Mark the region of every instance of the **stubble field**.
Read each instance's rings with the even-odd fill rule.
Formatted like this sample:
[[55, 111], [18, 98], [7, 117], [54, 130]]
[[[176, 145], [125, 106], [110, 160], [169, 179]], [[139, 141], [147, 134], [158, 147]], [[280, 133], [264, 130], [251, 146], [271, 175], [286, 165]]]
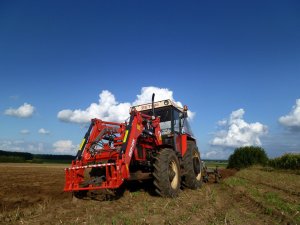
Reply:
[[218, 184], [210, 182], [198, 190], [183, 189], [177, 199], [162, 198], [152, 194], [150, 183], [132, 183], [127, 185], [127, 189], [119, 199], [108, 201], [90, 200], [75, 200], [70, 193], [63, 193], [64, 179], [64, 165], [5, 164], [0, 164], [0, 224], [300, 224], [300, 175], [294, 172], [268, 170], [259, 167], [238, 171], [222, 169], [223, 180]]

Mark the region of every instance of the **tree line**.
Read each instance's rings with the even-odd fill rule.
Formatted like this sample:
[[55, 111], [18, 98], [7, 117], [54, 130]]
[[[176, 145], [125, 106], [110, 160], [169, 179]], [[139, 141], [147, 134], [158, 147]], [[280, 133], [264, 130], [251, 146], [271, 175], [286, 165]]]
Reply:
[[63, 155], [43, 154], [35, 154], [24, 152], [13, 152], [0, 150], [0, 162], [26, 162], [41, 163], [45, 162], [62, 163], [70, 163], [74, 158], [74, 156], [70, 155]]

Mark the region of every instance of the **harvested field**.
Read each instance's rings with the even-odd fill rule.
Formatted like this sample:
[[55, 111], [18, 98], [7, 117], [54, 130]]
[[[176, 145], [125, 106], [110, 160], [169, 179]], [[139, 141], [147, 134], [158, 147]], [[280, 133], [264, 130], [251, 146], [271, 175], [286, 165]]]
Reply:
[[275, 171], [266, 172], [259, 168], [255, 168], [239, 171], [222, 169], [221, 173], [224, 179], [220, 184], [211, 183], [205, 184], [198, 190], [190, 190], [186, 189], [181, 192], [178, 198], [174, 199], [163, 198], [153, 195], [150, 183], [132, 183], [127, 185], [127, 189], [119, 199], [110, 201], [84, 200], [73, 200], [71, 194], [62, 192], [64, 184], [64, 166], [60, 165], [8, 164], [0, 164], [0, 175], [1, 179], [0, 188], [0, 224], [289, 224], [300, 224], [300, 218], [300, 198], [298, 194], [300, 183], [299, 175], [291, 173], [287, 174], [286, 185], [269, 177], [279, 177], [284, 179], [285, 175]]

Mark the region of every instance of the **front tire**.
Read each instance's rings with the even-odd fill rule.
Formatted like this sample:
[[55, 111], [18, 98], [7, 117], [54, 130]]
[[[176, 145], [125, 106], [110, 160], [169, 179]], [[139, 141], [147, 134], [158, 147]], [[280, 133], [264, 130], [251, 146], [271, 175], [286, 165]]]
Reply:
[[193, 189], [197, 189], [201, 187], [202, 185], [202, 172], [200, 154], [196, 145], [194, 141], [188, 141], [187, 151], [183, 157], [184, 176], [183, 177], [183, 185], [188, 188]]
[[156, 191], [160, 196], [165, 197], [173, 197], [171, 198], [178, 196], [180, 189], [181, 178], [180, 171], [180, 167], [178, 158], [173, 150], [168, 148], [163, 148], [159, 153], [156, 158], [156, 160], [154, 164], [154, 170], [153, 174], [154, 178], [154, 185], [156, 188], [155, 192]]

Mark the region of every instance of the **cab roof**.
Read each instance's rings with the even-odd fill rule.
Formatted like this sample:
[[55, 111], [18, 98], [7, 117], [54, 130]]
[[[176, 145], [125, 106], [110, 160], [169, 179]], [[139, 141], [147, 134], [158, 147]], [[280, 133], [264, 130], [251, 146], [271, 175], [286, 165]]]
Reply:
[[[179, 111], [183, 112], [183, 108], [181, 107], [173, 101], [169, 99], [164, 100], [155, 102], [154, 103], [154, 108], [160, 108], [168, 106], [172, 106], [179, 110]], [[152, 108], [152, 103], [146, 103], [148, 104], [143, 104], [135, 106], [132, 106], [131, 109], [134, 108], [138, 111], [142, 111], [151, 110]]]

